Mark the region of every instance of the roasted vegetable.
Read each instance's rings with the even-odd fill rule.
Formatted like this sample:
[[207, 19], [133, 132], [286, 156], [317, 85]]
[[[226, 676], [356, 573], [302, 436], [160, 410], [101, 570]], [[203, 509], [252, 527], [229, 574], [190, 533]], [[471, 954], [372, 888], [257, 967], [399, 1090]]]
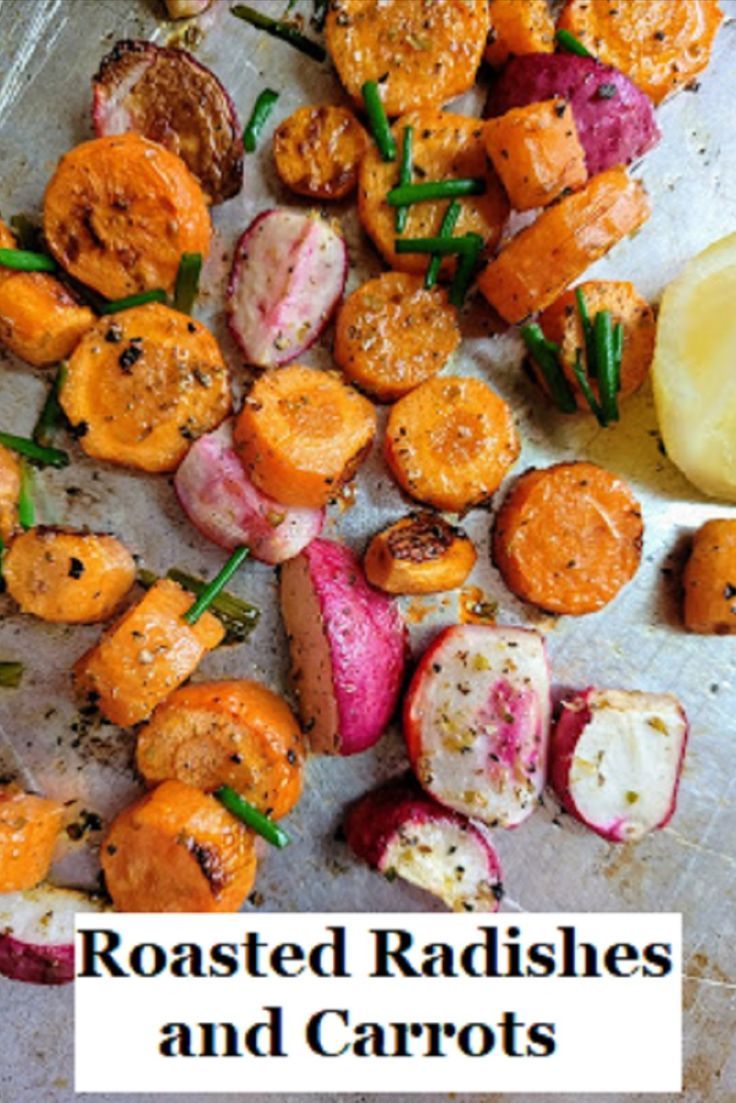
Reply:
[[456, 589], [463, 584], [473, 567], [477, 557], [473, 543], [464, 531], [451, 525], [437, 514], [422, 512], [404, 517], [373, 537], [365, 553], [364, 568], [369, 582], [378, 588], [393, 594], [419, 594], [440, 592]]
[[719, 635], [736, 634], [736, 519], [711, 519], [701, 526], [694, 535], [689, 557], [683, 573], [684, 605], [684, 622], [688, 630], [701, 634], [715, 634]]
[[554, 24], [548, 0], [490, 0], [490, 18], [491, 24], [484, 58], [490, 65], [497, 66], [503, 65], [511, 55], [550, 52], [554, 51]]
[[13, 892], [32, 888], [45, 878], [49, 869], [55, 844], [61, 827], [63, 807], [60, 803], [25, 792], [13, 785], [0, 785], [0, 893]]
[[0, 975], [15, 981], [44, 985], [57, 985], [70, 983], [75, 977], [74, 952], [74, 922], [76, 913], [105, 911], [108, 907], [100, 896], [93, 897], [77, 891], [42, 884], [35, 888], [0, 896]]
[[292, 191], [312, 198], [330, 200], [343, 198], [352, 192], [357, 185], [359, 164], [369, 145], [369, 139], [364, 129], [352, 112], [346, 108], [334, 105], [319, 105], [301, 107], [281, 123], [274, 134], [273, 147], [275, 165], [280, 178]]
[[19, 527], [18, 509], [18, 502], [21, 480], [19, 460], [14, 452], [0, 444], [0, 539], [4, 544], [8, 543]]

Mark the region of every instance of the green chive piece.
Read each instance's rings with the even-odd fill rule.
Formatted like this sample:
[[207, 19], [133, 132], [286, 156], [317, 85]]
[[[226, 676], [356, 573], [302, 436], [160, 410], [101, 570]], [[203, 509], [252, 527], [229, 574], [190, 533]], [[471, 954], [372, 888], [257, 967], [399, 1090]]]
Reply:
[[383, 161], [390, 162], [396, 160], [397, 152], [395, 140], [391, 132], [387, 116], [382, 101], [378, 84], [374, 81], [366, 81], [362, 87], [362, 96], [372, 135], [381, 155]]
[[579, 314], [585, 342], [585, 359], [588, 372], [591, 377], [597, 377], [597, 373], [595, 359], [595, 349], [593, 337], [593, 328], [581, 286], [575, 289], [576, 302]]
[[469, 234], [458, 236], [417, 238], [409, 239], [396, 239], [394, 245], [395, 251], [399, 254], [424, 253], [430, 253], [442, 256], [448, 256], [475, 251], [475, 234]]
[[[451, 238], [461, 211], [461, 205], [457, 200], [453, 200], [447, 207], [440, 226], [439, 237]], [[441, 257], [437, 253], [430, 258], [425, 276], [424, 285], [425, 289], [431, 289], [436, 284], [441, 264]]]
[[280, 20], [276, 20], [244, 4], [237, 4], [230, 9], [231, 14], [260, 30], [287, 43], [318, 62], [324, 61], [327, 55], [325, 49], [319, 44], [303, 35], [291, 24]]
[[567, 30], [563, 29], [558, 29], [555, 33], [555, 39], [559, 47], [566, 52], [575, 54], [579, 56], [592, 58], [594, 56], [583, 44], [577, 37]]
[[243, 546], [235, 550], [224, 566], [218, 573], [214, 579], [206, 585], [193, 604], [184, 615], [184, 619], [191, 625], [195, 624], [210, 605], [214, 599], [224, 588], [230, 579], [250, 554], [249, 548]]
[[614, 327], [613, 334], [614, 361], [615, 367], [615, 389], [617, 394], [621, 388], [621, 375], [623, 351], [624, 339], [624, 330], [623, 323], [620, 322]]
[[326, 20], [328, 4], [328, 0], [313, 0], [313, 4], [314, 10], [311, 19], [311, 21], [317, 31], [320, 32], [324, 29], [324, 25]]
[[29, 216], [22, 213], [10, 217], [10, 225], [14, 233], [20, 249], [36, 253], [42, 253], [43, 236], [40, 225]]
[[100, 307], [100, 313], [106, 315], [114, 313], [152, 302], [166, 303], [167, 299], [166, 292], [162, 289], [153, 289], [116, 300], [109, 301]]
[[194, 303], [197, 296], [202, 265], [202, 253], [186, 253], [182, 254], [176, 278], [173, 302], [174, 309], [186, 314], [191, 315]]
[[55, 431], [66, 425], [66, 417], [59, 401], [59, 395], [65, 381], [67, 373], [67, 364], [63, 361], [58, 368], [33, 431], [32, 437], [34, 442], [38, 445], [45, 448], [51, 446]]
[[540, 326], [536, 323], [531, 323], [521, 328], [521, 335], [529, 354], [540, 370], [547, 384], [553, 401], [560, 411], [566, 413], [574, 413], [577, 409], [574, 393], [559, 364], [559, 347], [545, 338]]
[[0, 265], [14, 270], [23, 271], [50, 272], [56, 271], [57, 267], [56, 262], [49, 256], [45, 254], [21, 249], [0, 248]]
[[243, 134], [243, 141], [246, 152], [253, 153], [256, 149], [261, 132], [279, 97], [279, 93], [267, 87], [258, 96]]
[[0, 443], [11, 450], [41, 465], [62, 468], [67, 467], [70, 461], [68, 453], [59, 449], [41, 446], [31, 439], [0, 431]]
[[21, 465], [20, 490], [18, 501], [18, 517], [20, 524], [25, 532], [36, 526], [36, 513], [34, 499], [34, 472], [28, 463], [22, 460]]
[[[410, 185], [413, 177], [413, 126], [407, 126], [403, 131], [402, 154], [399, 175], [399, 182], [400, 186]], [[397, 207], [395, 226], [397, 233], [403, 233], [405, 229], [409, 211], [407, 205]]]
[[592, 412], [595, 416], [601, 426], [606, 427], [608, 423], [601, 407], [596, 398], [584, 369], [582, 361], [582, 350], [578, 348], [576, 351], [576, 358], [573, 366], [573, 370], [581, 390]]
[[290, 844], [291, 839], [285, 830], [275, 823], [267, 816], [247, 801], [229, 786], [223, 785], [214, 791], [214, 795], [227, 810], [277, 848], [283, 848]]
[[475, 247], [460, 255], [455, 274], [451, 285], [449, 297], [451, 303], [459, 310], [463, 304], [484, 243], [483, 238], [477, 234], [469, 234], [465, 236], [474, 238]]
[[24, 672], [24, 667], [21, 662], [11, 661], [2, 661], [0, 664], [0, 687], [11, 688], [16, 688], [20, 685]]
[[614, 359], [613, 333], [610, 311], [604, 310], [597, 313], [594, 324], [595, 359], [598, 373], [598, 383], [601, 409], [607, 423], [619, 419], [617, 399], [616, 370]]
[[486, 182], [484, 178], [461, 178], [405, 184], [401, 183], [389, 191], [386, 198], [391, 206], [400, 207], [418, 202], [448, 198], [453, 198], [483, 194], [486, 190]]
[[[258, 608], [228, 592], [221, 592], [215, 597], [210, 606], [209, 611], [218, 617], [227, 632], [223, 644], [228, 645], [242, 643], [247, 639], [258, 623], [260, 616]], [[171, 568], [166, 573], [167, 578], [177, 583], [198, 597], [208, 586], [205, 581], [177, 568]], [[152, 572], [142, 569], [138, 572], [138, 582], [147, 589], [154, 585], [159, 577]]]

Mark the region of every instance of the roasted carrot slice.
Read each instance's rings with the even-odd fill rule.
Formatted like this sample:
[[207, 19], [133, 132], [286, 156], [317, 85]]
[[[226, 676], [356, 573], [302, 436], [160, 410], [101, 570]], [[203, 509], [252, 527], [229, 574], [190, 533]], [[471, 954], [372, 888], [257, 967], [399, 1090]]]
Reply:
[[367, 453], [376, 430], [376, 415], [371, 404], [334, 374], [298, 365], [266, 371], [255, 383], [235, 424], [234, 443], [249, 476], [260, 490], [286, 505], [320, 508], [354, 475]]
[[650, 206], [642, 184], [629, 178], [623, 168], [613, 168], [593, 177], [584, 189], [563, 199], [543, 212], [533, 224], [516, 235], [479, 276], [478, 286], [493, 307], [508, 323], [518, 323], [531, 313], [545, 308], [592, 263], [610, 250], [617, 242], [640, 227], [650, 215]]
[[[460, 198], [461, 209], [454, 234], [478, 233], [491, 250], [498, 242], [509, 211], [506, 196], [495, 172], [488, 163], [483, 142], [483, 123], [479, 119], [428, 108], [405, 115], [396, 122], [391, 130], [400, 150], [404, 127], [413, 126], [413, 159], [415, 167], [415, 183], [452, 178], [485, 178], [486, 193]], [[429, 263], [426, 254], [396, 254], [396, 209], [386, 201], [387, 192], [399, 182], [399, 161], [384, 162], [376, 146], [372, 146], [361, 162], [358, 197], [360, 219], [371, 239], [390, 267], [396, 270], [424, 274]], [[434, 236], [438, 234], [449, 200], [415, 202], [410, 208], [402, 237], [417, 238]], [[441, 270], [442, 275], [452, 274], [455, 264], [454, 258], [445, 258]]]
[[501, 116], [487, 120], [483, 129], [485, 148], [503, 184], [513, 208], [522, 211], [548, 205], [566, 190], [575, 190], [583, 186], [588, 178], [584, 150], [579, 140], [571, 106], [563, 100], [553, 99], [513, 109]]
[[149, 785], [174, 777], [208, 792], [226, 784], [269, 817], [276, 818], [285, 815], [299, 799], [304, 748], [299, 726], [285, 701], [255, 681], [239, 680], [189, 685], [174, 692], [156, 711], [147, 725], [139, 732], [136, 753], [137, 768]]
[[187, 452], [190, 441], [218, 426], [231, 410], [229, 373], [214, 337], [200, 322], [158, 303], [151, 303], [99, 319], [78, 345], [70, 359], [60, 401], [89, 456], [152, 472], [173, 471]]
[[578, 615], [596, 611], [610, 602], [635, 573], [640, 562], [643, 531], [641, 507], [625, 480], [589, 462], [573, 462], [525, 472], [510, 491], [497, 516], [493, 533], [493, 558], [507, 585], [520, 598], [552, 613]]
[[452, 590], [461, 586], [474, 566], [477, 557], [473, 543], [464, 531], [451, 525], [437, 514], [422, 512], [404, 517], [373, 537], [365, 553], [364, 566], [366, 576], [372, 585], [387, 592], [397, 594], [422, 594]]
[[[652, 308], [631, 283], [626, 281], [587, 281], [579, 285], [591, 320], [600, 311], [607, 310], [611, 313], [613, 326], [621, 322], [624, 332], [620, 394], [624, 397], [636, 391], [643, 383], [648, 373], [653, 359], [656, 333], [656, 322]], [[585, 343], [575, 292], [571, 288], [546, 309], [540, 317], [539, 322], [547, 339], [556, 343], [560, 349], [560, 362], [582, 410], [589, 411], [589, 406], [582, 395], [573, 369], [579, 349], [584, 357]], [[598, 395], [597, 381], [593, 377], [589, 381], [594, 394]], [[534, 369], [540, 384], [546, 386], [543, 377]]]
[[37, 527], [16, 537], [6, 554], [3, 565], [3, 573], [9, 592], [24, 613], [31, 613], [47, 621], [67, 623], [92, 623], [108, 619], [135, 582], [136, 568], [132, 556], [122, 544], [112, 536]]
[[18, 528], [18, 498], [20, 493], [21, 477], [21, 470], [19, 461], [16, 454], [0, 444], [0, 537], [4, 544], [8, 543]]
[[402, 0], [334, 0], [329, 4], [325, 30], [327, 46], [343, 85], [356, 103], [362, 105], [361, 88], [366, 81], [378, 81], [385, 112], [391, 117], [424, 105], [440, 105], [472, 87], [482, 56], [489, 27], [487, 0], [412, 0], [411, 4]]
[[559, 19], [559, 26], [571, 32], [600, 60], [621, 70], [657, 103], [690, 82], [708, 65], [714, 40], [724, 16], [716, 0], [628, 0], [624, 3], [612, 3], [608, 0], [568, 0]]
[[296, 193], [325, 200], [344, 198], [356, 188], [360, 161], [369, 146], [369, 137], [353, 113], [346, 108], [333, 105], [301, 107], [280, 124], [274, 135], [273, 148], [276, 169], [283, 182]]
[[156, 707], [192, 674], [207, 651], [216, 647], [224, 638], [224, 628], [216, 617], [206, 611], [191, 627], [182, 617], [195, 600], [192, 595], [171, 580], [159, 580], [142, 598], [105, 631], [96, 645], [78, 659], [73, 669], [77, 690], [98, 705], [103, 715], [114, 723], [128, 727], [148, 718]]
[[19, 891], [32, 888], [45, 878], [50, 866], [54, 847], [61, 825], [63, 806], [59, 803], [26, 793], [13, 785], [2, 785], [0, 789], [0, 893]]
[[460, 513], [488, 501], [517, 457], [520, 445], [510, 409], [504, 401], [483, 382], [475, 378], [444, 377], [429, 380], [397, 402], [390, 412], [385, 439], [385, 454], [389, 466], [400, 485], [411, 496], [436, 508]]
[[484, 57], [490, 65], [497, 66], [503, 65], [511, 55], [547, 52], [552, 52], [555, 46], [554, 35], [555, 29], [548, 0], [490, 0], [490, 29]]
[[122, 811], [113, 822], [100, 851], [106, 886], [118, 911], [128, 912], [234, 912], [240, 909], [255, 880], [256, 860], [253, 835], [214, 798], [178, 780], [168, 780]]
[[44, 202], [44, 233], [55, 259], [76, 278], [113, 300], [147, 289], [172, 289], [183, 252], [208, 254], [211, 229], [207, 205], [200, 186], [181, 159], [158, 144], [131, 133], [85, 141], [62, 157], [47, 187]]
[[684, 602], [684, 622], [688, 630], [701, 634], [736, 634], [736, 520], [723, 518], [707, 521], [694, 535], [691, 551], [683, 574]]
[[336, 319], [334, 357], [350, 381], [379, 401], [388, 402], [396, 400], [442, 369], [459, 344], [460, 335], [455, 308], [449, 304], [446, 291], [438, 287], [426, 290], [420, 277], [398, 272], [387, 272], [356, 289], [345, 301]]

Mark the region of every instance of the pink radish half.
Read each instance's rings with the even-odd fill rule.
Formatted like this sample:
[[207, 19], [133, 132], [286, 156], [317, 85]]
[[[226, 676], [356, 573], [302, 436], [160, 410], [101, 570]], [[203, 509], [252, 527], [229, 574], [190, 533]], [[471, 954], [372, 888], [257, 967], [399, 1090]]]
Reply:
[[58, 985], [74, 980], [74, 915], [79, 912], [108, 910], [106, 905], [80, 892], [58, 888], [45, 884], [27, 891], [0, 895], [0, 974], [13, 980], [46, 985]]

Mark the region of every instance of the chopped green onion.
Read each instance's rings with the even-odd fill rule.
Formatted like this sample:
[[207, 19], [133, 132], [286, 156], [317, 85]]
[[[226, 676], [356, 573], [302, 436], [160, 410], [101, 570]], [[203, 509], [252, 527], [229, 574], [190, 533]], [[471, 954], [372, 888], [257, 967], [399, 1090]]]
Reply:
[[34, 499], [34, 471], [25, 460], [21, 460], [20, 490], [18, 500], [18, 517], [20, 524], [25, 532], [36, 526], [36, 513]]
[[69, 463], [68, 453], [59, 449], [41, 446], [31, 439], [0, 431], [0, 444], [41, 465], [59, 468], [66, 467]]
[[100, 307], [100, 313], [106, 315], [114, 313], [152, 302], [166, 303], [167, 299], [166, 292], [162, 289], [153, 289], [115, 300], [109, 301]]
[[362, 96], [372, 135], [381, 155], [383, 161], [390, 162], [396, 160], [397, 153], [395, 140], [391, 132], [387, 116], [382, 101], [378, 84], [374, 81], [366, 81], [362, 87]]
[[258, 96], [243, 134], [243, 141], [245, 150], [250, 153], [254, 152], [263, 127], [279, 97], [279, 93], [267, 87]]
[[465, 236], [475, 238], [475, 247], [460, 255], [457, 264], [456, 272], [451, 285], [449, 297], [451, 302], [456, 308], [461, 309], [484, 243], [483, 238], [477, 234], [469, 234]]
[[592, 58], [594, 55], [584, 46], [582, 42], [570, 32], [564, 29], [558, 29], [555, 33], [555, 39], [557, 43], [563, 51], [575, 54], [579, 56]]
[[617, 401], [616, 368], [614, 360], [613, 334], [610, 310], [604, 310], [597, 313], [594, 324], [594, 336], [595, 358], [601, 411], [607, 423], [618, 420], [619, 416]]
[[[399, 182], [402, 186], [411, 184], [413, 175], [413, 126], [406, 126], [403, 131], [402, 154], [399, 175]], [[408, 216], [408, 206], [404, 205], [397, 208], [395, 226], [397, 233], [404, 233]]]
[[[259, 622], [260, 615], [259, 610], [249, 603], [227, 592], [221, 592], [212, 601], [209, 611], [218, 617], [226, 630], [225, 644], [234, 644], [244, 642]], [[205, 590], [207, 582], [177, 568], [171, 568], [166, 573], [166, 577], [198, 596]], [[138, 572], [138, 582], [146, 588], [152, 587], [159, 578], [154, 573], [143, 569]]]
[[66, 422], [66, 417], [59, 401], [59, 395], [65, 381], [67, 373], [67, 364], [63, 361], [59, 366], [48, 392], [46, 399], [32, 434], [33, 440], [36, 444], [42, 447], [48, 447], [53, 439], [54, 431], [62, 427]]
[[174, 309], [187, 314], [191, 314], [198, 290], [202, 263], [202, 253], [191, 253], [183, 252], [176, 277], [173, 302]]
[[390, 205], [399, 207], [418, 202], [448, 198], [453, 198], [483, 194], [486, 190], [486, 182], [484, 178], [456, 178], [443, 180], [404, 184], [402, 183], [389, 191], [386, 198]]
[[432, 253], [441, 256], [448, 256], [475, 251], [475, 235], [467, 234], [459, 236], [417, 238], [409, 239], [396, 239], [394, 245], [397, 254]]
[[302, 34], [292, 25], [286, 22], [274, 19], [244, 4], [237, 4], [229, 10], [233, 15], [260, 30], [287, 43], [319, 62], [324, 61], [327, 55], [325, 50], [320, 44], [313, 41]]
[[2, 661], [0, 664], [0, 687], [11, 688], [16, 688], [20, 685], [24, 671], [24, 667], [21, 662], [11, 661]]
[[619, 322], [614, 328], [613, 335], [614, 361], [616, 374], [615, 373], [616, 392], [619, 393], [621, 386], [621, 377], [624, 337], [624, 330], [623, 323]]
[[547, 384], [553, 401], [559, 410], [565, 413], [574, 413], [577, 408], [574, 394], [559, 364], [559, 347], [546, 339], [540, 326], [535, 322], [521, 328], [521, 334], [529, 354], [540, 370]]
[[200, 617], [207, 609], [217, 595], [222, 591], [229, 580], [250, 554], [249, 548], [243, 546], [235, 550], [224, 566], [212, 581], [208, 583], [191, 606], [184, 615], [184, 619], [191, 625], [195, 624]]
[[19, 249], [5, 248], [0, 248], [0, 265], [15, 270], [23, 271], [52, 272], [57, 268], [56, 262], [46, 254]]
[[227, 810], [273, 845], [279, 848], [283, 848], [290, 844], [291, 839], [285, 830], [275, 823], [267, 816], [247, 801], [229, 786], [223, 785], [214, 791], [214, 795]]
[[573, 370], [581, 390], [592, 412], [595, 416], [601, 426], [605, 427], [608, 423], [601, 407], [595, 396], [583, 366], [582, 361], [582, 351], [578, 348], [576, 351], [576, 358], [573, 366]]
[[575, 296], [583, 333], [584, 337], [587, 369], [590, 376], [594, 377], [597, 375], [595, 363], [595, 351], [593, 337], [593, 328], [581, 286], [575, 289]]
[[32, 252], [42, 252], [43, 237], [40, 225], [27, 215], [23, 213], [10, 217], [10, 224], [20, 248]]
[[[448, 206], [442, 220], [439, 231], [439, 237], [451, 238], [461, 211], [461, 205], [457, 200], [453, 200]], [[424, 285], [425, 289], [431, 289], [437, 281], [442, 259], [438, 253], [430, 258], [425, 276]]]

